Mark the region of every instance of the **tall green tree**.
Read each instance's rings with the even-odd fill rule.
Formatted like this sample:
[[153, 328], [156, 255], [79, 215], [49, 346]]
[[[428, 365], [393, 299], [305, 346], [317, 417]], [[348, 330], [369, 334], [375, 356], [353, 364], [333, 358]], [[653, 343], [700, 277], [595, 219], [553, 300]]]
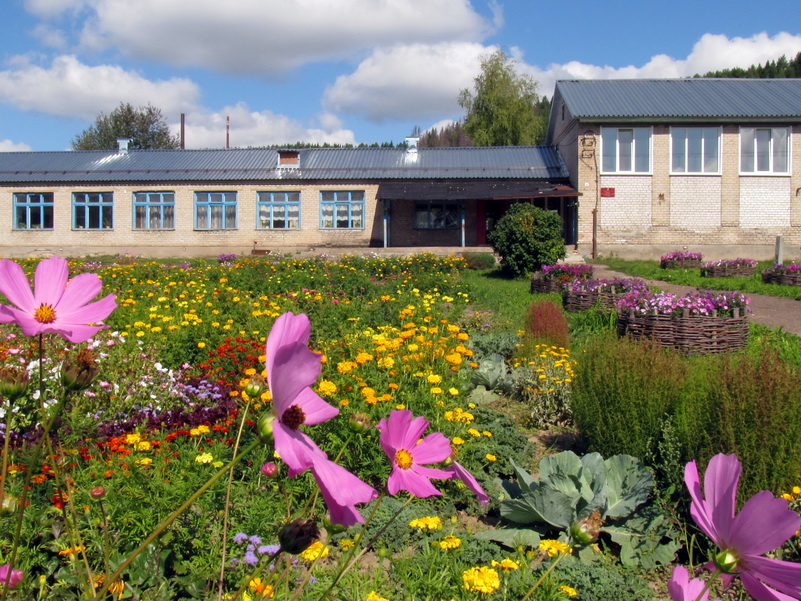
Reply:
[[515, 61], [502, 50], [498, 50], [481, 61], [481, 72], [475, 79], [474, 90], [463, 89], [458, 100], [461, 107], [465, 109], [464, 130], [476, 146], [512, 146], [538, 144], [544, 141], [550, 104], [547, 99], [541, 100], [537, 93], [537, 82], [528, 75], [518, 74], [515, 70]]
[[739, 67], [709, 72], [701, 76], [708, 78], [796, 78], [801, 77], [801, 51], [792, 59], [788, 59], [785, 54], [775, 61], [768, 61], [763, 65], [759, 64], [744, 68]]
[[151, 148], [170, 149], [180, 148], [180, 138], [170, 134], [169, 128], [164, 119], [161, 110], [151, 105], [136, 108], [128, 103], [122, 103], [108, 115], [101, 113], [93, 124], [76, 137], [72, 142], [72, 150], [112, 150], [118, 147], [118, 138], [129, 138], [129, 149], [147, 149]]

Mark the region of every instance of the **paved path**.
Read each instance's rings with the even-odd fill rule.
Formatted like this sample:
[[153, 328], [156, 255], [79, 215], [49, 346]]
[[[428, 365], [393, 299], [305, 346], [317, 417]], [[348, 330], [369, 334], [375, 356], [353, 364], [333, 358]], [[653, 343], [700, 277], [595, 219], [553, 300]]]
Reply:
[[[801, 336], [801, 302], [793, 299], [753, 294], [746, 294], [750, 299], [750, 306], [753, 312], [750, 318], [756, 323], [774, 328], [780, 328], [789, 333]], [[682, 294], [695, 290], [694, 287], [678, 285], [656, 280], [645, 280], [649, 286], [654, 286], [666, 291]], [[604, 265], [594, 264], [594, 270], [593, 277], [600, 279], [609, 279], [619, 277], [626, 278], [631, 276], [611, 270]]]

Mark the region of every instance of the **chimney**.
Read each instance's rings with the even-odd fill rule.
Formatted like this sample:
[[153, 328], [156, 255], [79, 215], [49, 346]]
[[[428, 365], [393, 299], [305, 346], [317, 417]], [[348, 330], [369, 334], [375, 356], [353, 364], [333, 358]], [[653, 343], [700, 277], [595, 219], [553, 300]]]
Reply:
[[127, 155], [129, 151], [128, 147], [131, 139], [127, 138], [117, 138], [118, 148], [118, 154], [123, 155]]

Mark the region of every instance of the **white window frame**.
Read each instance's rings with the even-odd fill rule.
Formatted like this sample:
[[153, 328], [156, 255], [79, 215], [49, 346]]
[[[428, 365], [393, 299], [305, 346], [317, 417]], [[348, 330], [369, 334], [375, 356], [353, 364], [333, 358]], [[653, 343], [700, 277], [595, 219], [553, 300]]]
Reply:
[[[651, 127], [601, 127], [601, 161], [600, 168], [602, 174], [652, 175], [653, 161], [653, 132]], [[631, 169], [620, 169], [622, 154], [621, 156], [620, 132], [631, 132]], [[637, 158], [643, 144], [641, 135], [647, 131], [647, 156], [648, 162], [647, 169], [637, 169]], [[614, 132], [614, 167], [610, 169], [607, 163], [607, 154], [610, 135]]]
[[[670, 174], [675, 175], [720, 175], [722, 162], [722, 131], [720, 127], [678, 127], [670, 127]], [[691, 140], [687, 134], [691, 131], [700, 133], [701, 155], [700, 162], [701, 170], [691, 170], [690, 149]], [[714, 157], [716, 164], [715, 170], [707, 169], [707, 161], [711, 158], [711, 154], [707, 152], [707, 138], [704, 132], [715, 132], [716, 150]], [[678, 133], [684, 131], [683, 146], [683, 166], [680, 170], [675, 167], [674, 152], [676, 148], [676, 140]]]
[[[792, 131], [790, 127], [766, 127], [751, 126], [747, 127], [740, 127], [739, 160], [739, 174], [744, 175], [768, 175], [787, 176], [791, 174], [792, 156]], [[777, 141], [783, 134], [785, 142], [784, 155], [785, 170], [777, 170], [776, 163], [777, 156], [780, 149], [776, 148]], [[760, 143], [758, 135], [761, 131], [763, 144], [767, 142], [769, 150], [766, 157], [760, 158], [758, 154]], [[764, 135], [769, 131], [769, 139], [765, 140]], [[751, 145], [750, 154], [744, 151]], [[751, 161], [751, 166], [747, 165], [745, 161]]]

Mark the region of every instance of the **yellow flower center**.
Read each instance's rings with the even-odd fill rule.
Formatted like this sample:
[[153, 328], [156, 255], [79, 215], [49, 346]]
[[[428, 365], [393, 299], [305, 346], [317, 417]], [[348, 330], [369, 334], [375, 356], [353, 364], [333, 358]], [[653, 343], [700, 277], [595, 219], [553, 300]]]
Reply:
[[56, 314], [54, 309], [49, 305], [43, 304], [34, 311], [34, 317], [37, 321], [41, 323], [48, 324], [54, 322], [56, 318]]
[[405, 450], [401, 449], [396, 452], [395, 457], [395, 461], [399, 468], [404, 469], [409, 469], [413, 464], [413, 460], [411, 454]]
[[281, 417], [281, 421], [283, 424], [291, 429], [296, 430], [305, 423], [305, 414], [300, 406], [296, 405], [293, 405], [285, 411]]

